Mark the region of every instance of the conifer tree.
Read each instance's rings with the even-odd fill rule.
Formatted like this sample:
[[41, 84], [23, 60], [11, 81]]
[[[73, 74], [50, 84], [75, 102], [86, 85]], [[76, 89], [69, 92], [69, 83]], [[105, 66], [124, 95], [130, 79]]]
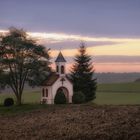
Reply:
[[74, 64], [71, 71], [71, 79], [73, 83], [74, 87], [74, 92], [81, 91], [85, 96], [86, 103], [87, 102], [93, 100], [96, 96], [95, 97], [97, 84], [96, 81], [96, 79], [92, 77], [94, 77], [94, 71], [93, 67], [92, 60], [91, 56], [86, 53], [86, 48], [84, 43], [82, 43], [81, 42], [80, 47], [78, 51], [80, 53], [76, 55], [74, 59]]

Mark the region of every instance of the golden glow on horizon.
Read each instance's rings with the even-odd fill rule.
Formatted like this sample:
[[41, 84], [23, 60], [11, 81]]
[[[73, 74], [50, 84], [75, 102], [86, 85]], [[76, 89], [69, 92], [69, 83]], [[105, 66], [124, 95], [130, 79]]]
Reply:
[[[126, 64], [124, 66], [123, 62], [122, 64], [120, 63], [116, 64], [108, 63], [103, 64], [99, 63], [100, 64], [95, 63], [94, 66], [95, 73], [96, 72], [114, 72], [118, 73], [122, 72], [120, 73], [129, 72], [140, 72], [140, 65], [138, 64], [139, 65], [135, 64], [137, 65], [133, 64], [135, 65], [131, 64]], [[67, 73], [70, 72], [70, 71], [72, 67], [72, 63], [68, 63], [67, 65], [66, 63], [66, 71]], [[55, 70], [55, 66], [54, 62], [51, 66], [53, 69], [54, 70]], [[130, 66], [131, 65], [131, 68]]]
[[[133, 43], [116, 44], [114, 45], [106, 45], [99, 47], [101, 46], [93, 47], [88, 47], [87, 49], [87, 53], [90, 55], [96, 55], [94, 56], [99, 55], [119, 55], [140, 56], [140, 42], [138, 43], [134, 43], [134, 46]], [[76, 55], [77, 53], [77, 49], [63, 49], [62, 51], [65, 55], [66, 56], [72, 57]], [[51, 52], [51, 56], [54, 57], [56, 57], [58, 53], [58, 50], [52, 50]]]
[[[140, 38], [117, 38], [99, 37], [92, 37], [77, 35], [71, 35], [63, 33], [42, 33], [32, 32], [28, 32], [28, 35], [36, 39], [37, 39], [38, 42], [44, 44], [44, 43], [47, 39], [48, 44], [47, 44], [49, 48], [49, 44], [54, 43], [64, 42], [69, 41], [79, 41], [79, 44], [81, 40], [87, 42], [113, 42], [114, 44], [103, 45], [93, 46], [88, 46], [88, 43], [87, 46], [87, 52], [88, 54], [96, 56], [97, 55], [119, 55], [136, 56], [140, 56]], [[130, 71], [140, 72], [140, 66], [139, 64], [135, 65], [131, 64], [116, 64], [118, 65], [107, 64], [95, 63], [95, 70], [98, 72], [132, 72]], [[76, 55], [77, 53], [77, 49], [63, 49], [65, 48], [61, 49], [62, 53], [67, 57], [67, 56], [72, 57]], [[58, 55], [58, 51], [60, 50], [51, 50], [51, 55], [52, 57], [56, 57]], [[67, 64], [67, 70], [68, 72], [71, 65], [72, 64]], [[0, 30], [0, 33], [4, 33], [8, 31], [5, 30]], [[79, 47], [77, 46], [76, 46], [77, 48]]]

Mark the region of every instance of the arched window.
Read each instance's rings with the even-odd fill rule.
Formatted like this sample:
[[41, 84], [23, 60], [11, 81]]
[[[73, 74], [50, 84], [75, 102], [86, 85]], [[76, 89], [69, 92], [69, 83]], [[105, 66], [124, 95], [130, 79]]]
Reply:
[[59, 68], [60, 67], [56, 66], [56, 71], [59, 72]]
[[44, 98], [45, 94], [45, 91], [43, 87], [42, 91], [42, 95]]
[[46, 89], [46, 97], [48, 97], [48, 89]]
[[64, 74], [64, 66], [61, 66], [61, 74]]

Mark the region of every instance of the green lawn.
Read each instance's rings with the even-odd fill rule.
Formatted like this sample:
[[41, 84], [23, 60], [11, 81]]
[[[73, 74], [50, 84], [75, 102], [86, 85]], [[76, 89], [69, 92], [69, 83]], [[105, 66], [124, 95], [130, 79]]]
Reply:
[[97, 90], [100, 92], [124, 92], [129, 93], [127, 92], [136, 93], [140, 93], [140, 83], [139, 82], [135, 83], [137, 82], [133, 83], [117, 83], [103, 84], [99, 84]]
[[[106, 104], [110, 105], [110, 104], [114, 105], [127, 104], [140, 104], [140, 83], [120, 83], [118, 84], [102, 84], [98, 85], [98, 89], [96, 94], [96, 98], [93, 102], [97, 104]], [[26, 104], [29, 103], [33, 103], [35, 104], [40, 102], [40, 91], [34, 91], [29, 93], [26, 91], [23, 95], [22, 101]], [[4, 94], [0, 94], [0, 104], [3, 104], [4, 99], [8, 97], [13, 97], [15, 100], [15, 98], [14, 94], [6, 94], [2, 93]]]
[[48, 105], [42, 104], [24, 104], [20, 106], [13, 105], [15, 106], [8, 107], [0, 106], [0, 115], [9, 115], [13, 114], [24, 113], [39, 109], [48, 108]]
[[[116, 92], [117, 93], [113, 92], [97, 92], [96, 97], [96, 98], [93, 102], [97, 104], [111, 104], [115, 105], [126, 104], [140, 104], [140, 93], [132, 93]], [[23, 96], [23, 102], [26, 103], [39, 103], [40, 101], [40, 93], [38, 92], [33, 92], [31, 93], [24, 93]], [[8, 97], [14, 97], [14, 95], [12, 94], [0, 94], [0, 104], [2, 104], [5, 98]]]
[[[29, 92], [31, 93], [27, 92], [23, 93], [22, 100], [23, 103], [28, 104], [26, 103], [31, 103], [35, 104], [40, 102], [41, 95], [39, 91], [35, 91], [33, 92]], [[6, 93], [7, 94], [2, 93], [4, 94], [0, 94], [0, 104], [3, 104], [4, 99], [8, 97], [10, 97], [14, 98], [15, 102], [16, 100], [15, 95], [14, 94], [10, 94]]]
[[101, 104], [114, 105], [125, 105], [129, 104], [133, 105], [140, 104], [140, 93], [133, 93], [127, 92], [129, 93], [119, 92], [114, 93], [116, 92], [97, 92], [96, 97], [96, 98], [93, 102], [97, 104]]
[[98, 87], [97, 91], [96, 98], [93, 102], [97, 104], [110, 104], [117, 105], [124, 104], [122, 105], [127, 104], [140, 104], [140, 83], [113, 83], [109, 84], [99, 84]]

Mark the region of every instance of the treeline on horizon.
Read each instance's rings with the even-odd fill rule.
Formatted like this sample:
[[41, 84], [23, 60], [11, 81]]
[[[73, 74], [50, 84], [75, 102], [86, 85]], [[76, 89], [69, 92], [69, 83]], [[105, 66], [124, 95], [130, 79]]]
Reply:
[[[128, 83], [139, 82], [140, 77], [140, 73], [134, 73], [136, 72], [132, 73], [117, 73], [109, 72], [107, 73], [95, 73], [94, 75], [97, 79], [98, 84], [102, 84], [113, 83]], [[38, 87], [34, 88], [28, 87], [30, 86], [25, 85], [25, 91], [35, 91], [40, 89]], [[11, 93], [11, 89], [6, 88], [5, 91], [6, 93]], [[0, 93], [5, 92], [3, 91], [1, 91]]]
[[97, 77], [97, 82], [100, 83], [121, 83], [132, 82], [136, 82], [138, 78], [139, 80], [140, 78], [140, 73], [136, 72], [128, 73], [117, 73], [110, 72], [106, 73], [95, 73], [95, 77]]

